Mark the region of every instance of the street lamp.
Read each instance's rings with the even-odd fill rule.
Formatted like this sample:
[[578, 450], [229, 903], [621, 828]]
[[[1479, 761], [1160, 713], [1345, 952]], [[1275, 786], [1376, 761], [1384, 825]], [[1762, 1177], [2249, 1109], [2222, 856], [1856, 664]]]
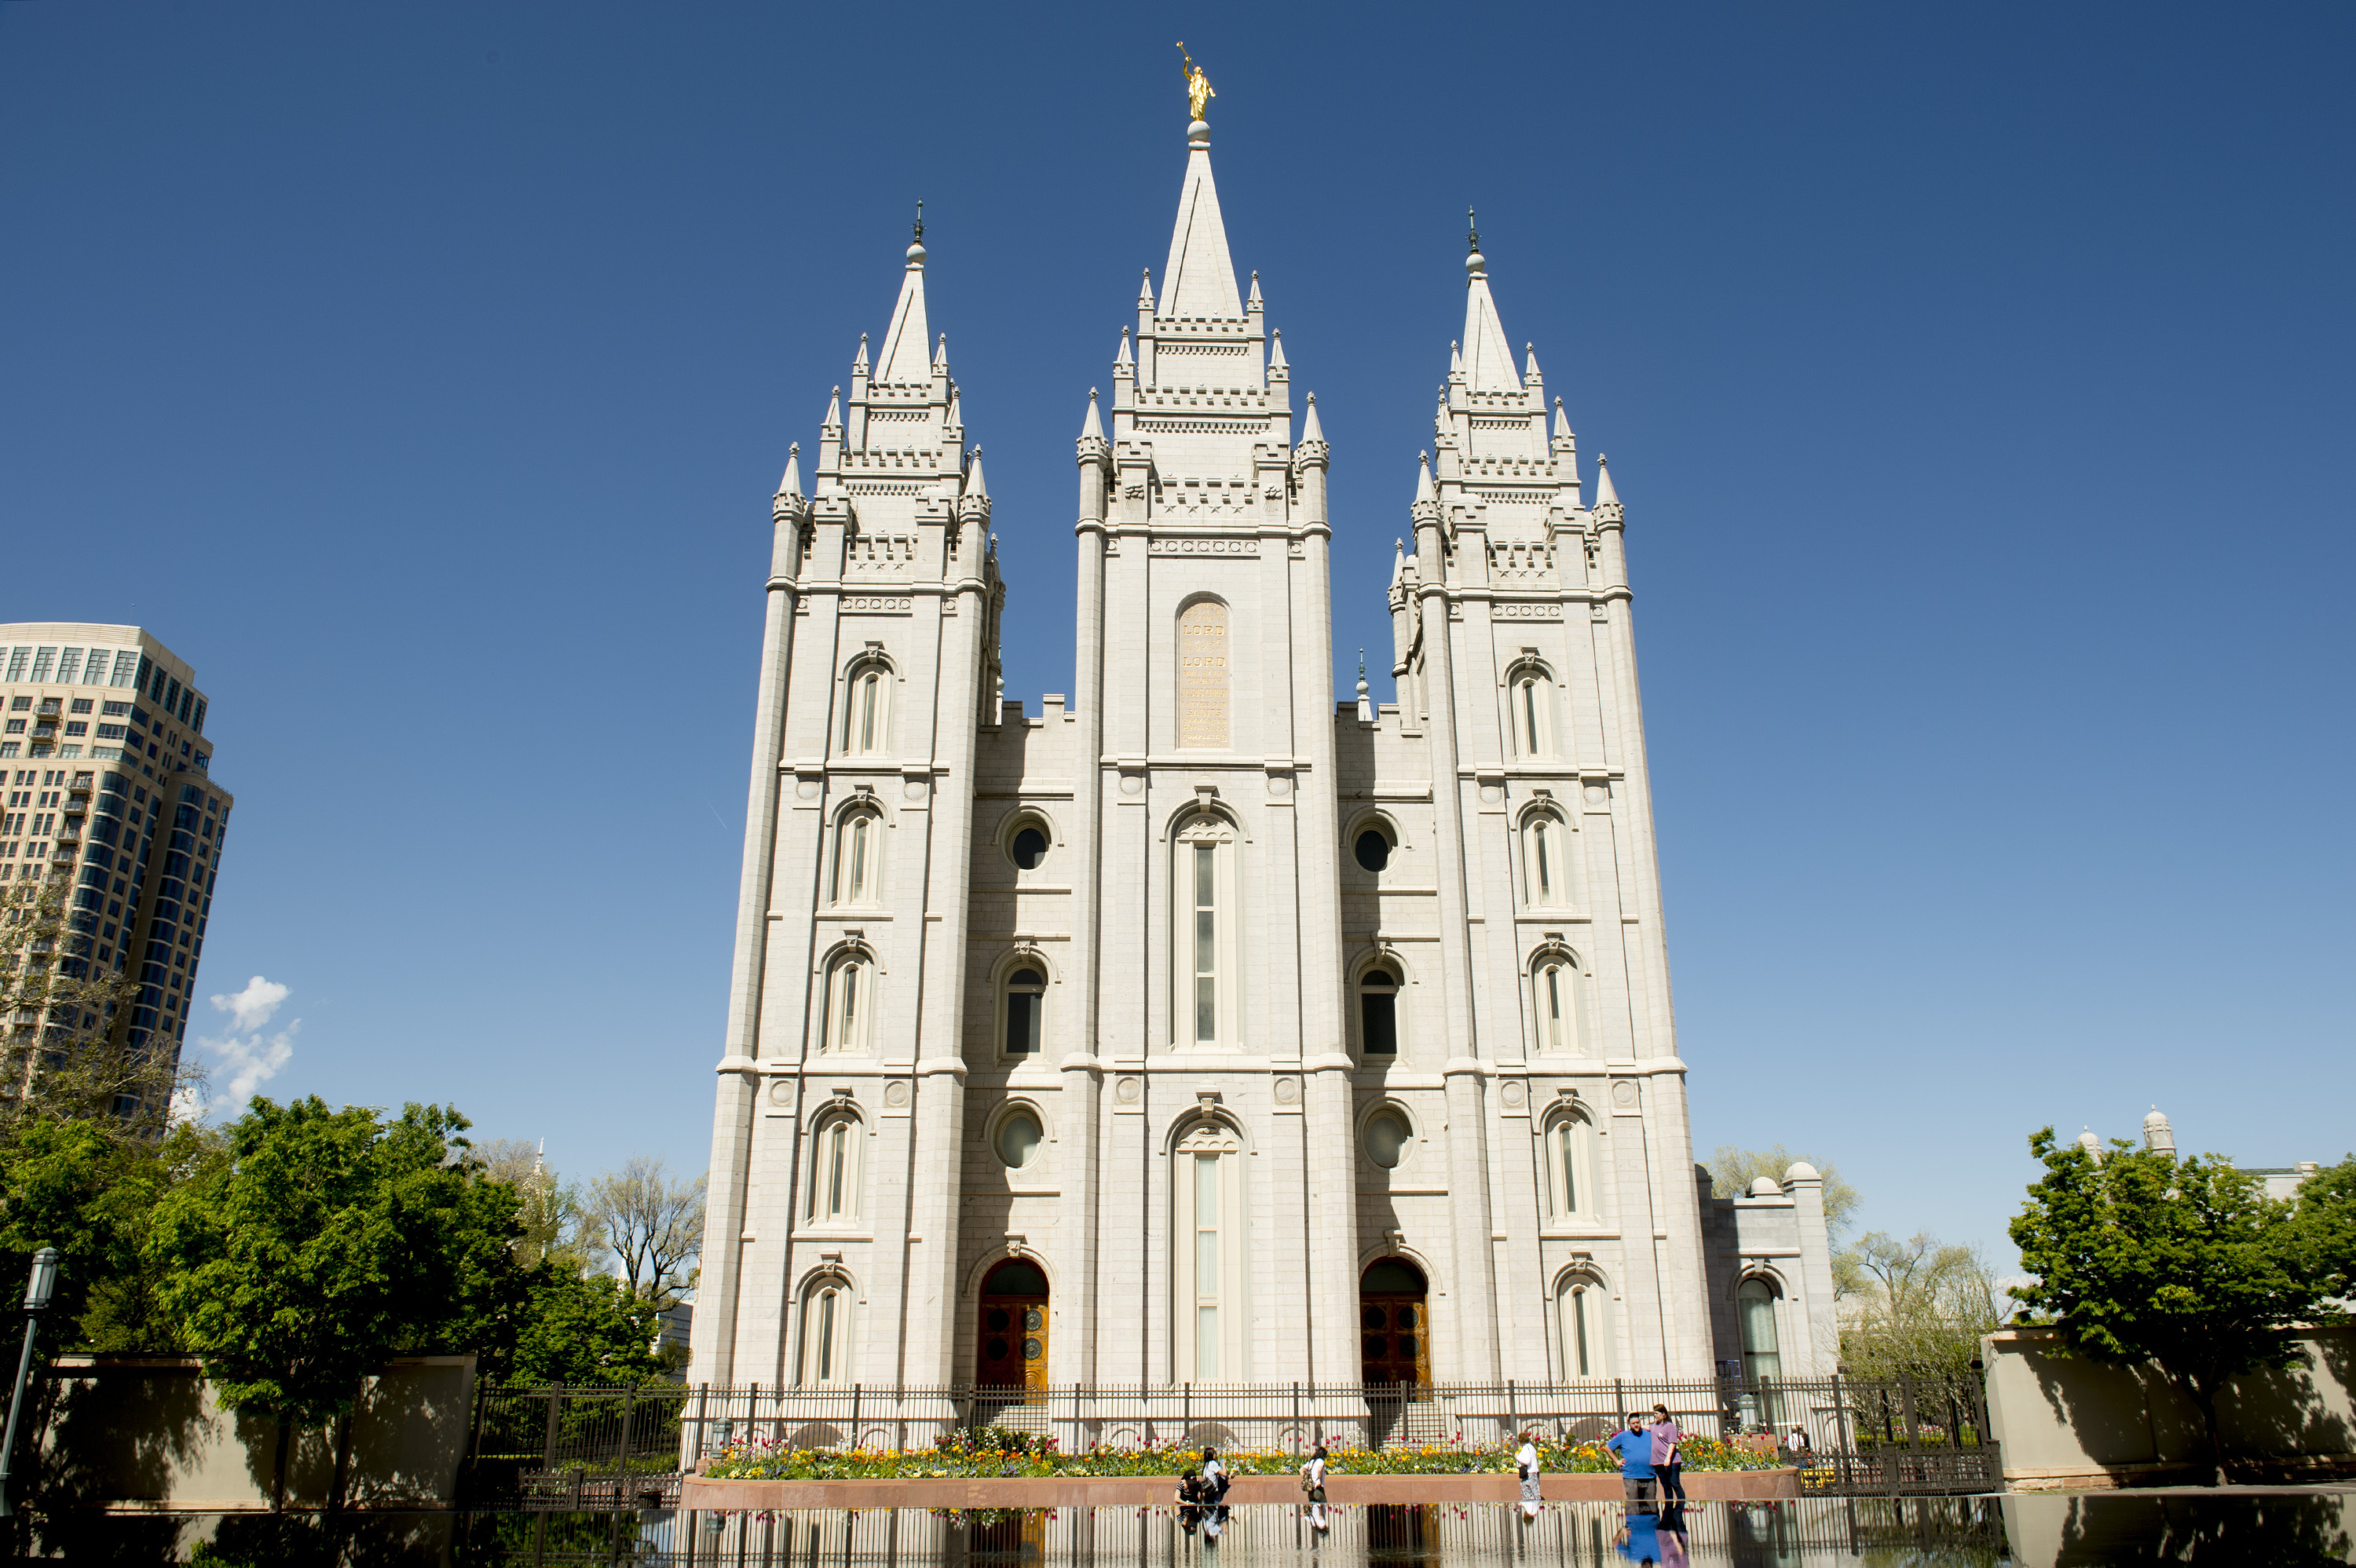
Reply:
[[17, 1431], [31, 1370], [37, 1322], [53, 1299], [60, 1255], [55, 1248], [45, 1246], [35, 1253], [23, 1307], [27, 1318], [24, 1344], [8, 1413], [5, 1438], [0, 1438], [0, 1518], [13, 1517], [14, 1506], [9, 1485]]

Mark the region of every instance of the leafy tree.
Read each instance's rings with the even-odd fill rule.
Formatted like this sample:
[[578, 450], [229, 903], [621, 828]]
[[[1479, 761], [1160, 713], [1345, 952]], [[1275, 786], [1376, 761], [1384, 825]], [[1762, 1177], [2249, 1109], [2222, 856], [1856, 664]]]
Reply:
[[653, 1349], [660, 1306], [611, 1275], [587, 1274], [552, 1259], [533, 1270], [512, 1360], [501, 1370], [507, 1379], [521, 1383], [595, 1384], [638, 1382], [658, 1375], [665, 1366]]
[[290, 1425], [319, 1426], [348, 1414], [362, 1379], [394, 1355], [471, 1347], [498, 1358], [513, 1340], [523, 1286], [509, 1247], [516, 1235], [516, 1192], [464, 1161], [466, 1119], [451, 1109], [411, 1104], [393, 1121], [365, 1106], [335, 1111], [315, 1097], [281, 1106], [260, 1096], [227, 1132], [228, 1154], [161, 1198], [145, 1243], [145, 1260], [157, 1271], [156, 1301], [185, 1347], [203, 1358], [209, 1380], [229, 1407], [278, 1417], [282, 1462]]
[[2297, 1193], [2295, 1222], [2297, 1244], [2320, 1273], [2320, 1293], [2343, 1303], [2356, 1301], [2356, 1156], [2351, 1156], [2335, 1165], [2319, 1169], [2300, 1185]]
[[1867, 1233], [1847, 1252], [1859, 1280], [1851, 1296], [1849, 1319], [1841, 1331], [1841, 1361], [1850, 1373], [1871, 1377], [1944, 1375], [1966, 1371], [1976, 1355], [1980, 1338], [2000, 1324], [1993, 1270], [1976, 1247], [1942, 1243], [1926, 1232], [1903, 1241], [1879, 1231]]
[[2121, 1367], [2153, 1367], [2186, 1394], [2202, 1418], [2212, 1483], [2225, 1482], [2216, 1406], [2228, 1381], [2247, 1371], [2297, 1360], [2297, 1347], [2280, 1330], [2312, 1315], [2320, 1302], [2325, 1271], [2301, 1248], [2292, 1203], [2265, 1198], [2261, 1180], [2216, 1156], [2183, 1157], [2116, 1141], [2101, 1158], [2075, 1142], [2058, 1142], [2050, 1125], [2030, 1137], [2030, 1149], [2046, 1168], [2009, 1232], [2035, 1281], [2008, 1293], [2041, 1316], [2065, 1354]]
[[118, 1141], [154, 1140], [166, 1127], [174, 1096], [199, 1076], [193, 1066], [182, 1067], [173, 1043], [158, 1032], [135, 1048], [128, 1042], [129, 1009], [139, 987], [123, 957], [105, 964], [95, 958], [97, 918], [89, 911], [70, 911], [68, 879], [56, 873], [39, 880], [0, 885], [0, 1142], [32, 1123], [84, 1120]]
[[705, 1179], [700, 1175], [691, 1181], [672, 1180], [661, 1157], [633, 1157], [619, 1172], [607, 1172], [591, 1181], [584, 1205], [587, 1229], [616, 1263], [631, 1291], [668, 1307], [691, 1285], [702, 1237]]

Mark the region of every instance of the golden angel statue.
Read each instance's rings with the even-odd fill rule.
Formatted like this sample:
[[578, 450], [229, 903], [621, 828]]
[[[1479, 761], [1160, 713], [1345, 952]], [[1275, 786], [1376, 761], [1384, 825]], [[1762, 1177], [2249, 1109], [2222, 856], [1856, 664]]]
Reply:
[[1205, 121], [1207, 101], [1217, 96], [1201, 69], [1191, 59], [1182, 40], [1176, 46], [1181, 48], [1192, 120]]

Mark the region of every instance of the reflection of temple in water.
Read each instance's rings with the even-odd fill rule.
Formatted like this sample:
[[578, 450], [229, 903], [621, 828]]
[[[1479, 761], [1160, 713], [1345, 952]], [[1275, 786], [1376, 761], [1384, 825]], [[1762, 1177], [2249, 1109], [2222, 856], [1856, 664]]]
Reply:
[[[777, 493], [728, 1040], [717, 1102], [707, 1250], [691, 1377], [699, 1383], [809, 1388], [1524, 1383], [1828, 1371], [1835, 1338], [1819, 1179], [1804, 1165], [1743, 1193], [1712, 1195], [1697, 1180], [1671, 1004], [1620, 501], [1600, 457], [1584, 480], [1564, 403], [1506, 335], [1477, 248], [1424, 464], [1393, 453], [1398, 508], [1379, 517], [1331, 515], [1327, 436], [1267, 319], [1258, 275], [1238, 286], [1200, 123], [1194, 124], [1165, 268], [1147, 279], [1097, 394], [1076, 386], [1078, 586], [1074, 687], [1027, 709], [998, 689], [1001, 613], [1047, 613], [1001, 578], [993, 528], [1061, 528], [1060, 512], [995, 513], [944, 340], [931, 333], [921, 229], [879, 347], [863, 341], [809, 453], [797, 453]], [[1392, 701], [1334, 700], [1328, 553], [1391, 542]], [[1600, 377], [1557, 378], [1580, 401], [1605, 405]], [[1432, 340], [1454, 322], [1358, 323]]]

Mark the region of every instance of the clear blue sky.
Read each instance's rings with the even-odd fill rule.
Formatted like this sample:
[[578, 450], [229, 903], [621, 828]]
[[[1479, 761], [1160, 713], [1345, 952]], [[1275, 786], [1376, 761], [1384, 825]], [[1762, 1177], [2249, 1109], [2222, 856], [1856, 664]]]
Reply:
[[1867, 1224], [1998, 1243], [2040, 1124], [2126, 1135], [2156, 1100], [2190, 1146], [2265, 1165], [2340, 1156], [2351, 1133], [2351, 398], [2356, 11], [2337, 6], [917, 6], [0, 3], [0, 617], [140, 621], [193, 662], [211, 698], [219, 776], [241, 799], [204, 965], [209, 994], [261, 975], [292, 990], [267, 1033], [302, 1020], [270, 1093], [447, 1101], [583, 1175], [641, 1150], [701, 1167], [723, 1009], [772, 488], [892, 300], [912, 202], [926, 199], [933, 305], [988, 462], [1011, 589], [1009, 695], [1070, 689], [1074, 436], [1147, 266], [1161, 266], [1183, 160], [1178, 36], [1217, 85], [1215, 158], [1231, 236], [1333, 440], [1339, 676], [1361, 643], [1387, 666], [1381, 592], [1461, 309], [1464, 208], [1476, 203], [1501, 306], [1625, 497], [1677, 1001], [1698, 1144], [1783, 1142], [1833, 1160], [1865, 1191]]

